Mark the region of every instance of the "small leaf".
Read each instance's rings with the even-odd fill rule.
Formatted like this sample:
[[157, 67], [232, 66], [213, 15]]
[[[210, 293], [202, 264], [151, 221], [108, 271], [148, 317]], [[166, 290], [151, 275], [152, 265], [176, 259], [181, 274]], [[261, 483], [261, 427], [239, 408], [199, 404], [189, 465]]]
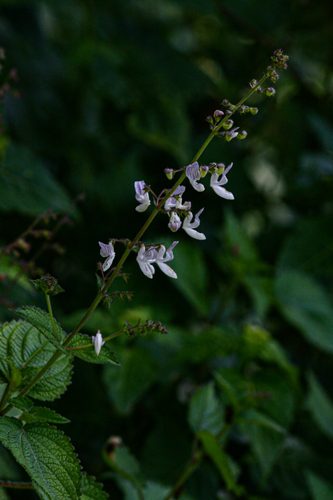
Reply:
[[9, 401], [11, 404], [20, 410], [28, 412], [32, 409], [34, 405], [32, 401], [27, 397], [14, 397], [9, 400]]
[[106, 500], [110, 497], [106, 492], [102, 491], [103, 485], [97, 482], [95, 478], [84, 473], [82, 479], [82, 483], [80, 500]]
[[35, 289], [41, 293], [52, 296], [56, 295], [64, 291], [60, 285], [58, 284], [57, 279], [48, 274], [49, 275], [42, 276], [41, 278], [34, 280], [30, 280], [30, 281]]
[[188, 421], [191, 428], [194, 433], [203, 430], [207, 430], [216, 436], [221, 430], [224, 424], [224, 414], [220, 403], [214, 391], [213, 384], [209, 384], [200, 388], [192, 397], [190, 401], [189, 410]]
[[319, 383], [313, 373], [308, 374], [309, 392], [306, 402], [306, 407], [311, 413], [314, 419], [320, 428], [325, 434], [331, 438], [333, 438], [333, 403], [330, 399], [326, 392]]
[[205, 451], [209, 456], [219, 471], [221, 476], [225, 482], [227, 489], [236, 493], [240, 493], [240, 487], [236, 486], [236, 481], [227, 455], [221, 447], [216, 437], [206, 430], [203, 430], [198, 433], [198, 437], [201, 441], [203, 445]]
[[60, 431], [54, 427], [44, 423], [23, 424], [15, 418], [7, 417], [3, 417], [0, 421], [0, 438], [2, 442], [12, 453], [16, 459], [24, 468], [39, 488], [52, 499], [63, 500], [79, 500], [81, 484], [81, 478], [80, 465], [69, 439]]
[[29, 423], [34, 422], [43, 422], [59, 424], [65, 424], [71, 422], [67, 418], [63, 417], [57, 413], [53, 410], [45, 407], [40, 407], [38, 406], [29, 411], [24, 413], [24, 420]]
[[64, 333], [62, 329], [60, 324], [54, 319], [58, 338], [56, 338], [52, 326], [50, 316], [47, 312], [41, 309], [34, 306], [25, 306], [16, 309], [15, 312], [17, 314], [34, 326], [58, 349], [62, 351], [63, 353], [68, 354], [67, 350], [61, 346], [59, 342], [64, 342]]
[[[72, 354], [87, 362], [99, 364], [111, 363], [113, 364], [120, 365], [120, 363], [114, 352], [111, 350], [107, 344], [103, 345], [100, 352], [98, 356], [97, 356], [91, 337], [84, 334], [76, 334], [69, 344], [68, 347], [68, 351]], [[93, 344], [86, 348], [76, 349], [74, 348], [88, 345]]]

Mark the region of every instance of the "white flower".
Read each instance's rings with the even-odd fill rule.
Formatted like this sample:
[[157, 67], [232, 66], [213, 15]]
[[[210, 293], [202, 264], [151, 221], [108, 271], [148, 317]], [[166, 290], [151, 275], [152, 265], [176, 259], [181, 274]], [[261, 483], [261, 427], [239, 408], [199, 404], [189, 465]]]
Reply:
[[189, 212], [188, 216], [184, 219], [182, 228], [192, 237], [199, 240], [205, 240], [206, 236], [202, 233], [200, 233], [195, 230], [200, 224], [199, 216], [200, 216], [204, 209], [203, 207], [195, 216], [195, 219], [193, 223], [191, 223], [193, 216], [192, 212]]
[[[173, 253], [173, 249], [178, 243], [178, 241], [174, 241], [167, 251], [164, 246], [165, 245], [161, 245], [157, 253], [156, 260], [157, 265], [159, 266], [162, 271], [163, 272], [168, 276], [175, 279], [177, 278], [177, 274], [165, 263], [173, 259], [174, 257]], [[166, 252], [166, 256], [164, 257], [165, 252]]]
[[[181, 204], [181, 196], [184, 192], [185, 191], [185, 187], [180, 185], [175, 190], [170, 198], [165, 202], [164, 207], [166, 211], [169, 211], [174, 209], [179, 207], [177, 205]], [[188, 203], [190, 202], [185, 202]]]
[[101, 246], [100, 255], [105, 258], [106, 258], [105, 262], [103, 264], [103, 270], [104, 272], [108, 270], [111, 266], [116, 255], [114, 251], [113, 243], [111, 242], [108, 244], [106, 244], [99, 242], [100, 248]]
[[102, 335], [99, 329], [96, 335], [97, 336], [92, 336], [92, 342], [94, 343], [95, 347], [95, 351], [97, 356], [98, 356], [101, 350], [101, 348], [104, 344], [105, 343], [102, 339]]
[[232, 162], [225, 170], [222, 174], [220, 180], [217, 178], [219, 177], [217, 173], [213, 173], [211, 177], [210, 184], [210, 185], [215, 192], [215, 193], [221, 197], [229, 200], [233, 200], [234, 198], [233, 194], [221, 186], [225, 185], [228, 181], [228, 180], [226, 176], [229, 171], [232, 168], [233, 164]]
[[150, 248], [146, 251], [145, 247], [146, 246], [142, 245], [139, 251], [136, 259], [139, 265], [141, 270], [148, 278], [152, 279], [155, 272], [155, 270], [152, 264], [156, 261], [156, 257], [157, 253], [156, 249], [154, 247]]
[[172, 211], [171, 210], [170, 216], [170, 220], [168, 226], [172, 232], [176, 232], [181, 226], [182, 224], [180, 218], [176, 212]]
[[136, 199], [140, 204], [135, 208], [138, 212], [142, 212], [146, 210], [150, 204], [149, 193], [145, 191], [145, 189], [146, 185], [144, 181], [137, 181], [134, 183], [136, 195], [135, 197]]
[[186, 175], [188, 178], [192, 186], [196, 191], [201, 192], [205, 190], [205, 189], [204, 185], [197, 182], [197, 181], [201, 179], [201, 175], [199, 170], [199, 166], [198, 162], [196, 162], [186, 167]]

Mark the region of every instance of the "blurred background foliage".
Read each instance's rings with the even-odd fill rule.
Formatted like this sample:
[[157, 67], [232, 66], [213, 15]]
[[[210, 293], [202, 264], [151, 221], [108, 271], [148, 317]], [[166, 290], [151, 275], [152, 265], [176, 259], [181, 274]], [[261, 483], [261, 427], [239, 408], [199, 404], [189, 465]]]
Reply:
[[[51, 406], [73, 422], [63, 429], [71, 438], [86, 471], [103, 482], [112, 499], [136, 500], [138, 484], [144, 484], [145, 499], [164, 499], [182, 473], [194, 450], [205, 450], [198, 467], [175, 497], [185, 500], [244, 498], [254, 500], [282, 499], [333, 500], [333, 365], [333, 155], [332, 97], [333, 87], [333, 5], [319, 0], [264, 1], [182, 0], [2, 0], [0, 14], [0, 44], [6, 56], [2, 63], [0, 201], [0, 320], [7, 321], [16, 315], [8, 309], [25, 304], [46, 305], [27, 280], [49, 271], [67, 292], [53, 300], [54, 313], [67, 331], [74, 327], [96, 294], [96, 263], [99, 259], [98, 241], [134, 237], [145, 217], [135, 211], [133, 181], [143, 179], [157, 192], [171, 185], [163, 173], [164, 168], [178, 168], [188, 165], [210, 131], [205, 120], [226, 98], [235, 103], [246, 93], [250, 79], [260, 78], [274, 49], [281, 48], [291, 59], [276, 86], [275, 98], [253, 97], [248, 104], [260, 107], [257, 116], [237, 115], [235, 125], [248, 130], [246, 141], [214, 140], [200, 162], [234, 162], [227, 187], [236, 195], [233, 203], [218, 198], [208, 189], [201, 195], [186, 187], [195, 211], [205, 206], [200, 229], [208, 236], [206, 242], [193, 241], [182, 231], [172, 264], [179, 277], [174, 282], [157, 272], [152, 282], [143, 276], [132, 256], [124, 270], [131, 274], [128, 284], [117, 281], [118, 288], [135, 291], [133, 303], [115, 301], [110, 309], [100, 307], [85, 327], [85, 333], [109, 335], [128, 321], [160, 320], [168, 327], [169, 335], [115, 339], [112, 345], [123, 366], [102, 368], [77, 361], [71, 385], [63, 398]], [[14, 480], [25, 478], [4, 449], [0, 449], [0, 478]], [[145, 241], [172, 242], [165, 217], [156, 218]], [[36, 498], [33, 493], [10, 492], [10, 498]]]

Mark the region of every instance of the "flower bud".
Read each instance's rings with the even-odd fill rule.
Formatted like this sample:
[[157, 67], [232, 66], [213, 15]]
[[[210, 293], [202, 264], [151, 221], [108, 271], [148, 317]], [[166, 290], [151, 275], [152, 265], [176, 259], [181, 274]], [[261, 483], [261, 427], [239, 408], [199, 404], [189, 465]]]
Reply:
[[247, 134], [248, 133], [244, 130], [240, 132], [239, 132], [237, 136], [237, 139], [241, 140], [246, 138]]
[[172, 180], [174, 176], [174, 170], [172, 169], [167, 168], [163, 170], [165, 171], [164, 172], [166, 176], [169, 180]]
[[226, 99], [225, 99], [222, 101], [222, 105], [225, 106], [230, 106], [230, 102]]
[[209, 167], [207, 166], [201, 166], [199, 169], [199, 171], [202, 179], [203, 178], [204, 178], [207, 174], [209, 170]]
[[228, 130], [232, 127], [234, 122], [232, 121], [234, 120], [229, 119], [221, 126], [225, 129], [223, 130]]
[[214, 121], [212, 117], [210, 116], [209, 115], [206, 119], [206, 120], [209, 124], [214, 125]]
[[257, 85], [257, 81], [256, 79], [252, 79], [249, 83], [249, 85], [252, 89], [253, 88]]
[[254, 107], [250, 107], [250, 112], [252, 115], [256, 115], [258, 112], [258, 108]]
[[268, 88], [265, 91], [266, 96], [270, 97], [275, 95], [273, 94], [277, 93], [276, 92], [274, 88], [272, 87]]
[[220, 110], [216, 110], [213, 115], [215, 117], [213, 118], [218, 118], [224, 115], [224, 112]]

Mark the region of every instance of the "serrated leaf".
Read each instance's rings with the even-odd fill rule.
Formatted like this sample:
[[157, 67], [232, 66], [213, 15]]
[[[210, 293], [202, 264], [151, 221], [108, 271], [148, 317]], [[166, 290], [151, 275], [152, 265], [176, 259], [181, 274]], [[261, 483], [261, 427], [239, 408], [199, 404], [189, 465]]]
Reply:
[[110, 497], [106, 492], [102, 491], [103, 485], [97, 482], [95, 478], [91, 476], [89, 476], [84, 473], [82, 479], [82, 483], [80, 500], [106, 500]]
[[39, 488], [53, 499], [62, 500], [79, 500], [81, 484], [81, 468], [79, 462], [72, 446], [68, 438], [60, 431], [54, 427], [44, 423], [23, 424], [15, 418], [9, 417], [3, 417], [0, 421], [0, 438], [5, 447], [9, 449], [17, 460], [24, 468]]
[[209, 456], [219, 471], [225, 483], [228, 490], [236, 493], [241, 489], [236, 485], [236, 481], [231, 467], [229, 461], [228, 457], [224, 451], [221, 447], [216, 437], [206, 430], [201, 430], [197, 435], [201, 441], [203, 445], [205, 451]]
[[[107, 344], [104, 344], [98, 356], [95, 351], [94, 345], [92, 343], [91, 338], [87, 335], [78, 333], [80, 334], [76, 334], [69, 344], [68, 347], [69, 352], [74, 355], [87, 362], [99, 364], [111, 363], [113, 364], [120, 365], [120, 363], [114, 352], [111, 350]], [[84, 349], [70, 349], [76, 347], [83, 346], [91, 344], [91, 346]]]
[[33, 407], [34, 405], [32, 401], [27, 397], [14, 397], [9, 400], [9, 402], [14, 406], [20, 410], [29, 412]]
[[[0, 326], [0, 370], [4, 373], [10, 373], [10, 369], [9, 362], [22, 372], [22, 382], [21, 386], [25, 386], [41, 369], [56, 351], [56, 348], [46, 340], [44, 336], [33, 326], [30, 323], [22, 321], [13, 321]], [[61, 356], [44, 375], [33, 387], [29, 392], [29, 396], [43, 400], [52, 400], [60, 396], [66, 389], [70, 381], [72, 366], [72, 356]]]
[[57, 337], [56, 337], [52, 327], [50, 316], [47, 312], [41, 309], [34, 306], [25, 306], [16, 309], [15, 312], [17, 314], [22, 318], [27, 321], [38, 329], [55, 347], [63, 352], [63, 353], [68, 354], [66, 348], [62, 347], [61, 344], [64, 340], [65, 336], [61, 326], [56, 320], [54, 320], [56, 328], [57, 333]]
[[[65, 424], [70, 422], [69, 420], [55, 412], [54, 410], [44, 407], [37, 406], [32, 408], [28, 411], [24, 411], [22, 420], [28, 423], [37, 422], [42, 422], [60, 424]], [[13, 400], [8, 401], [18, 408], [18, 406], [14, 404]]]
[[216, 436], [221, 430], [224, 424], [224, 416], [221, 405], [214, 391], [213, 384], [209, 384], [200, 388], [192, 397], [190, 401], [188, 420], [190, 426], [193, 432], [196, 433], [202, 430], [207, 430]]

